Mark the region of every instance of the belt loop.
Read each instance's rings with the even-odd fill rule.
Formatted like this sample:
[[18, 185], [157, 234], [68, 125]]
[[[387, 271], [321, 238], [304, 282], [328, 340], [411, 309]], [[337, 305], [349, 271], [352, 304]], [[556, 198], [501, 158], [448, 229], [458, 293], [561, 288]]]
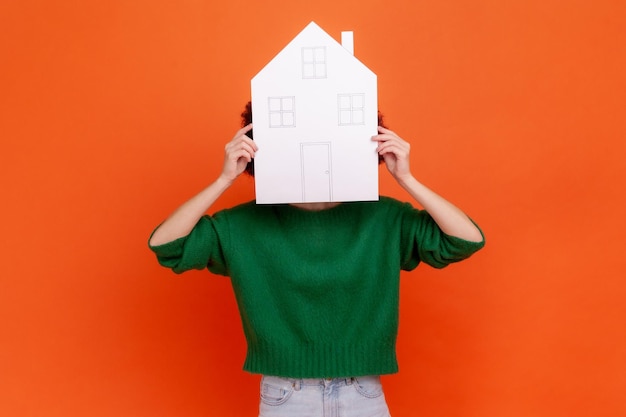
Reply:
[[302, 383], [302, 379], [295, 379], [292, 383], [292, 385], [295, 391], [300, 391], [301, 389]]
[[353, 377], [351, 378], [346, 378], [346, 385], [348, 385], [348, 386], [352, 384], [353, 383], [355, 378]]

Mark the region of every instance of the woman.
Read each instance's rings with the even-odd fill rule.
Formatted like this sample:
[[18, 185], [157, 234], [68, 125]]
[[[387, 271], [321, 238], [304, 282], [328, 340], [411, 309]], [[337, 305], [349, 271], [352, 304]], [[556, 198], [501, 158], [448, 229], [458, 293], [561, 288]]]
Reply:
[[208, 268], [211, 272], [229, 276], [236, 296], [248, 347], [244, 370], [262, 375], [260, 417], [295, 416], [383, 417], [389, 415], [378, 376], [397, 372], [395, 348], [398, 324], [399, 270], [413, 270], [421, 261], [439, 269], [468, 257], [484, 245], [483, 233], [461, 210], [419, 182], [412, 174], [409, 163], [410, 145], [392, 131], [381, 126], [372, 140], [378, 143], [377, 152], [393, 177], [423, 209], [386, 197], [374, 202], [336, 202], [260, 205], [250, 202], [210, 215], [206, 214], [218, 198], [246, 170], [253, 175], [252, 162], [258, 149], [251, 137], [250, 106], [243, 115], [245, 125], [226, 146], [222, 172], [214, 182], [181, 206], [153, 232], [148, 243], [161, 264], [179, 273], [187, 270]]

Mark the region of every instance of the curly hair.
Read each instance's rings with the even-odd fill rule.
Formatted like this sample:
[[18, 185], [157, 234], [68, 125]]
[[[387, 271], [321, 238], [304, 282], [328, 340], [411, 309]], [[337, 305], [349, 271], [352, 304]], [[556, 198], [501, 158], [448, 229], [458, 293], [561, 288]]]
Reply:
[[[242, 127], [246, 126], [252, 122], [252, 108], [251, 101], [248, 101], [245, 106], [244, 110], [241, 114], [241, 125]], [[250, 161], [246, 167], [245, 172], [254, 178], [254, 160]], [[384, 123], [384, 115], [378, 110], [378, 125], [384, 128], [388, 128]], [[251, 129], [247, 132], [247, 136], [253, 139], [253, 129]], [[384, 161], [383, 157], [379, 155], [378, 160], [379, 165]]]

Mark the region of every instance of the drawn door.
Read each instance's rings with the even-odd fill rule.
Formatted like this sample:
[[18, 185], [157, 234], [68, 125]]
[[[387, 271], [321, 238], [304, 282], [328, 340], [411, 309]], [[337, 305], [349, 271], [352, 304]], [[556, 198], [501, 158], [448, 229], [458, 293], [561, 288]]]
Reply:
[[303, 202], [323, 202], [332, 201], [330, 143], [327, 142], [323, 143], [301, 143], [302, 180]]

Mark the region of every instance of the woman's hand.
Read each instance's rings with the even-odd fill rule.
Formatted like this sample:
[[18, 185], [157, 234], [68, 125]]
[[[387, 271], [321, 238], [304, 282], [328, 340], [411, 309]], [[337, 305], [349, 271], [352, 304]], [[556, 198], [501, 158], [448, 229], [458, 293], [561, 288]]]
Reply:
[[199, 220], [222, 194], [245, 169], [247, 164], [254, 156], [258, 146], [245, 134], [252, 129], [252, 123], [237, 131], [234, 137], [225, 147], [224, 165], [222, 172], [217, 180], [177, 208], [154, 232], [150, 240], [150, 246], [158, 246], [188, 235]]
[[482, 234], [473, 222], [458, 208], [419, 182], [411, 173], [409, 163], [410, 145], [391, 130], [378, 126], [379, 134], [371, 138], [378, 143], [377, 152], [383, 157], [389, 171], [398, 182], [432, 217], [443, 232], [449, 235], [470, 241], [479, 242], [483, 240]]
[[252, 161], [258, 148], [254, 141], [245, 134], [252, 129], [252, 124], [249, 124], [236, 132], [232, 140], [226, 144], [225, 148], [224, 163], [221, 177], [229, 182], [233, 182], [245, 169], [247, 164]]
[[372, 140], [378, 142], [377, 153], [383, 157], [388, 170], [395, 179], [399, 182], [405, 181], [411, 177], [410, 164], [409, 158], [410, 152], [410, 144], [401, 138], [394, 132], [380, 126], [378, 128], [379, 134], [372, 137]]

